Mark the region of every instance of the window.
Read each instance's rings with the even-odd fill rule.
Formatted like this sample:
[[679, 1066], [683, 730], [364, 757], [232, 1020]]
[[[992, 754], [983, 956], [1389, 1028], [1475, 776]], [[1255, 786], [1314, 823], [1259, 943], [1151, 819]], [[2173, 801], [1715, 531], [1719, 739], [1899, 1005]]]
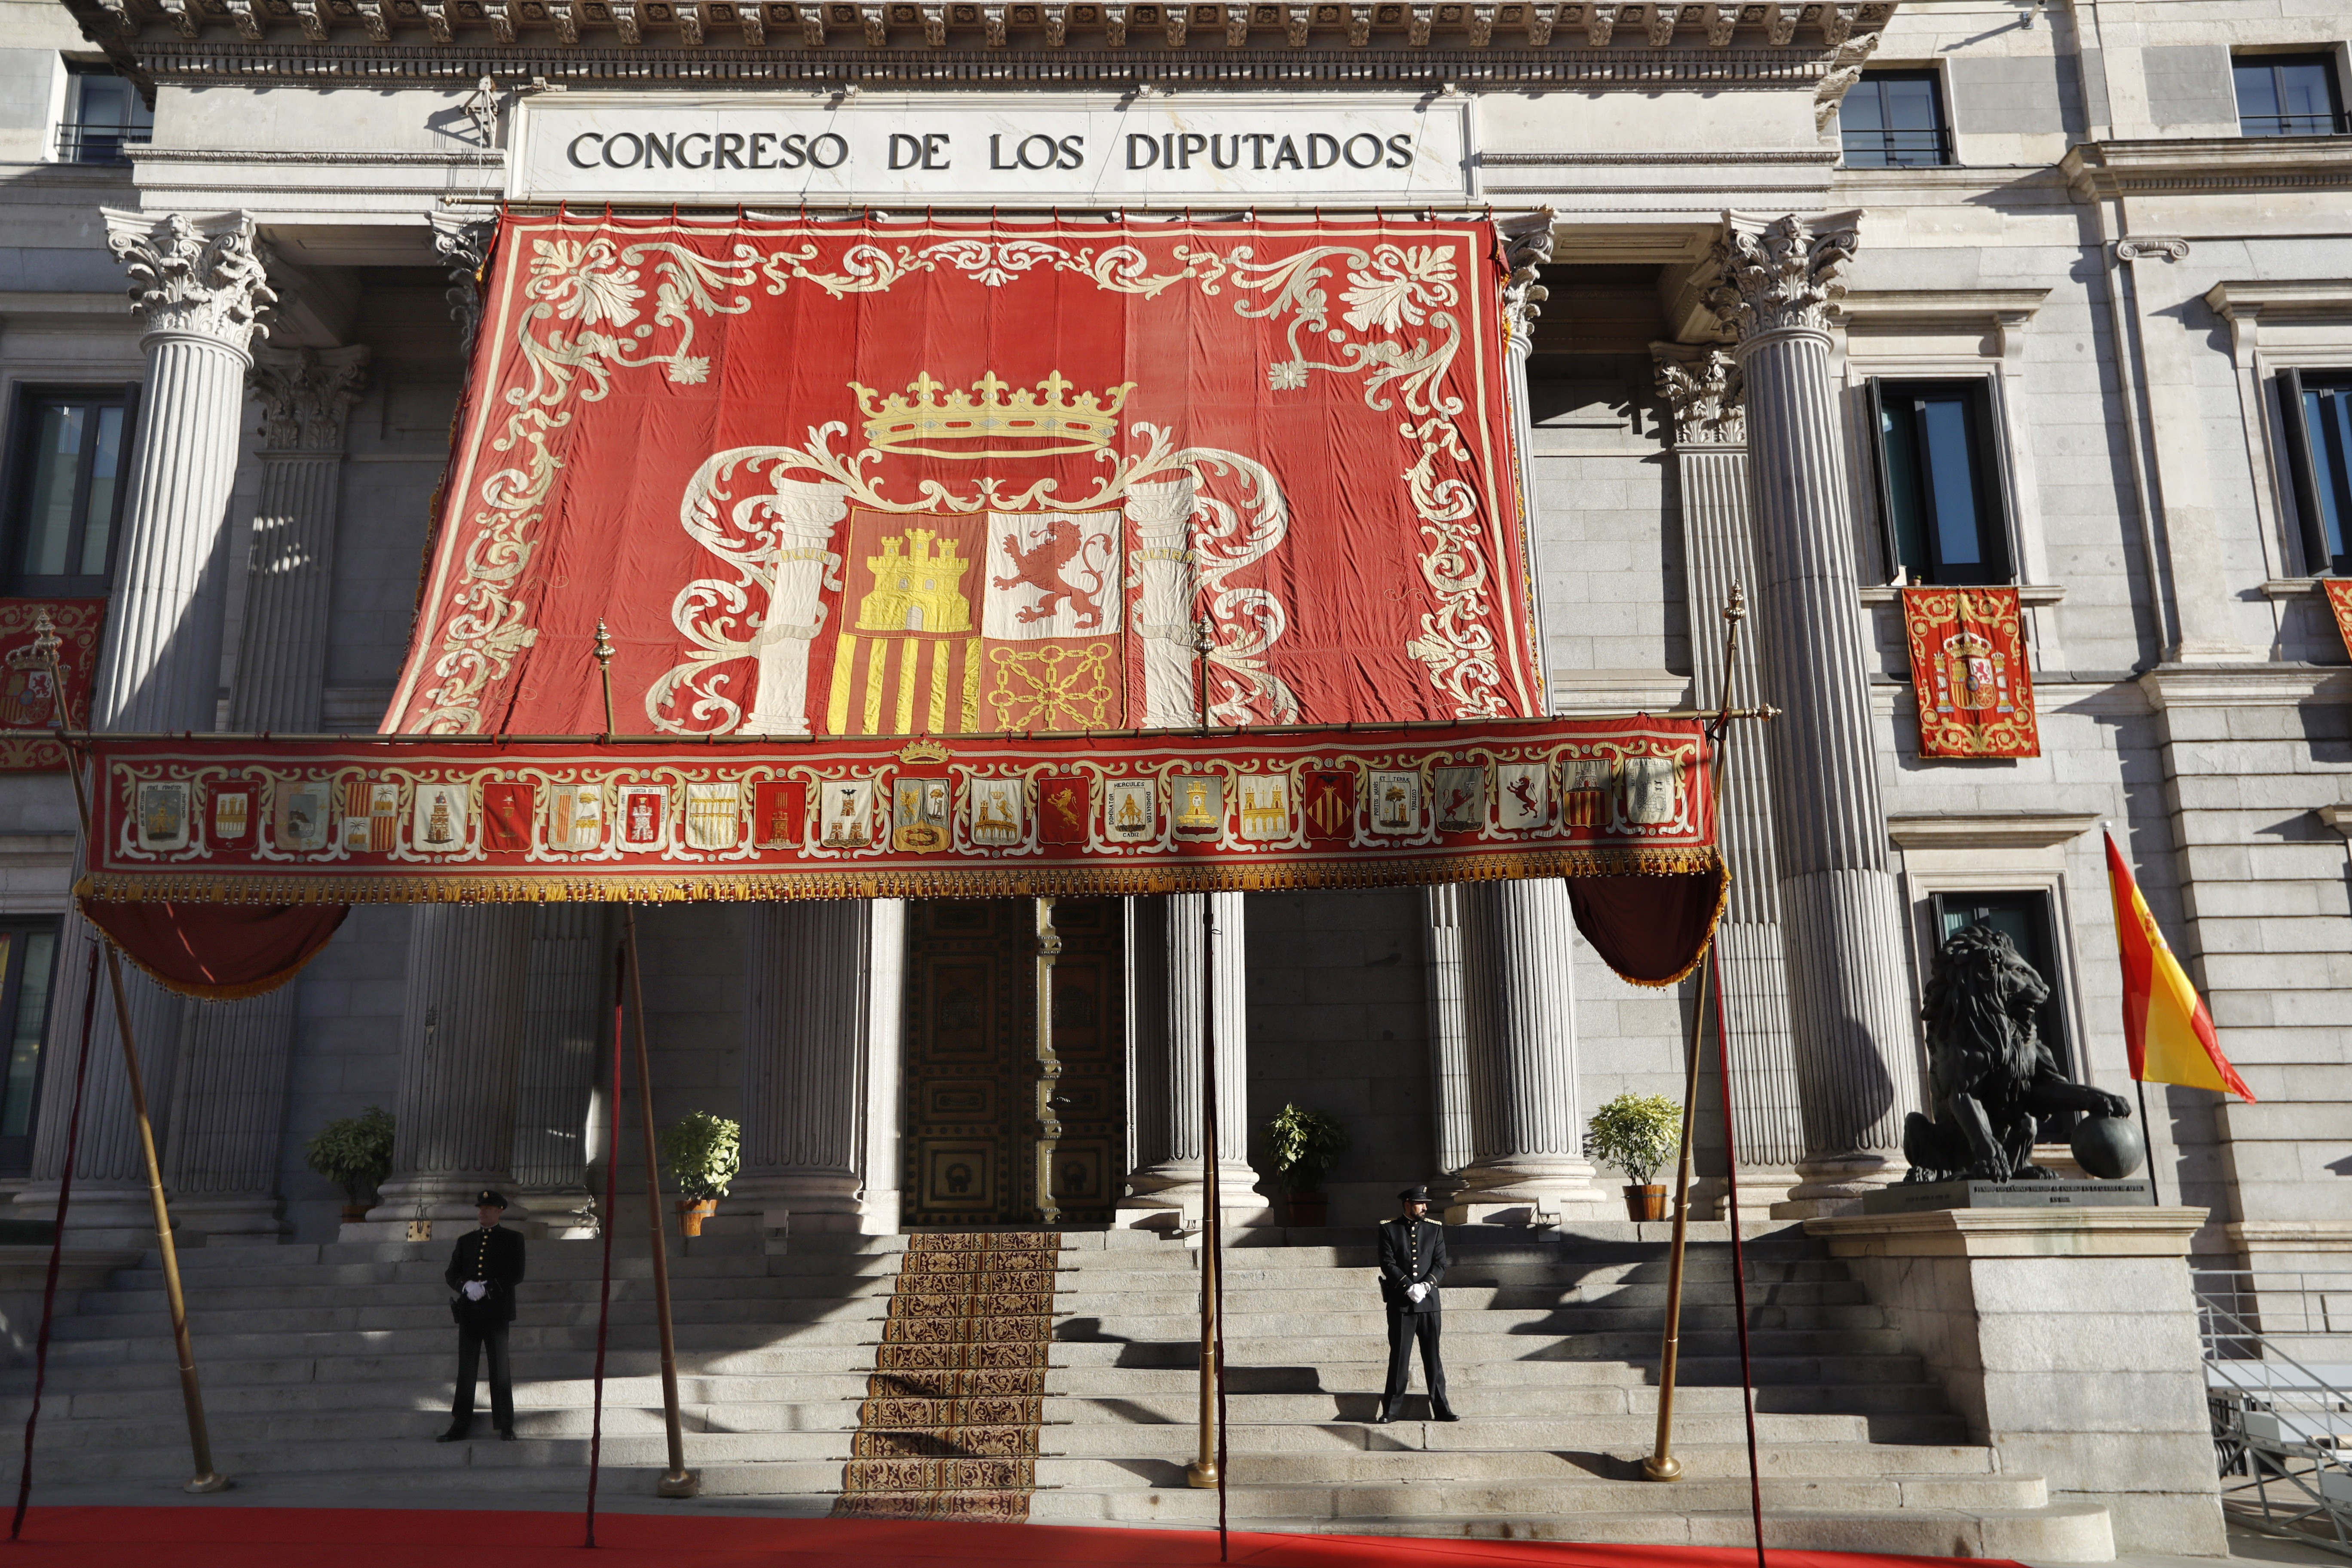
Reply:
[[0, 1029], [5, 1029], [9, 1044], [4, 1074], [0, 1072], [0, 1173], [20, 1174], [29, 1171], [40, 1086], [41, 1047], [47, 1019], [54, 975], [58, 927], [54, 920], [0, 921]]
[[1915, 581], [1946, 586], [2010, 583], [2013, 575], [2007, 546], [2004, 492], [1991, 440], [1992, 422], [1988, 383], [1980, 379], [1945, 383], [1870, 382], [1872, 414], [1878, 436], [1880, 496], [1890, 559]]
[[2348, 129], [2341, 106], [2332, 61], [2326, 55], [2263, 55], [2233, 58], [2233, 72], [2242, 132], [2243, 136], [2321, 135], [2343, 133]]
[[1899, 167], [1944, 165], [1952, 162], [1936, 71], [1866, 71], [1845, 94], [1839, 110], [1844, 163], [1850, 167]]
[[104, 66], [68, 62], [68, 89], [64, 122], [59, 129], [58, 154], [62, 162], [106, 163], [125, 162], [125, 147], [150, 142], [153, 116], [141, 98], [134, 84]]
[[[2064, 982], [2058, 964], [2056, 935], [2050, 894], [2042, 889], [2010, 891], [1945, 892], [1933, 895], [1933, 912], [1938, 945], [1969, 925], [1986, 923], [2008, 936], [2021, 958], [2042, 978], [2050, 992], [2037, 1020], [2037, 1028], [2062, 1077], [2077, 1079], [2065, 1023]], [[2079, 1118], [2069, 1113], [2045, 1121], [2040, 1131], [2041, 1142], [2064, 1142]]]
[[2352, 372], [2310, 372], [2290, 369], [2281, 374], [2282, 407], [2291, 475], [2303, 526], [2306, 567], [2312, 575], [2352, 574], [2352, 543], [2347, 543], [2347, 531], [2352, 531]]
[[108, 591], [123, 495], [133, 405], [130, 388], [100, 392], [26, 391], [20, 400], [7, 542], [7, 574], [11, 592], [34, 596], [103, 596]]

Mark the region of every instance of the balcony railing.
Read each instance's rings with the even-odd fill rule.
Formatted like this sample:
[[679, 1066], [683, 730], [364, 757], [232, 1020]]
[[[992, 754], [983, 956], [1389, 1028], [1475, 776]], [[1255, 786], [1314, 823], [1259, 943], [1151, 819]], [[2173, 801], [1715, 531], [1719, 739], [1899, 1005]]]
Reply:
[[121, 163], [128, 161], [127, 148], [148, 143], [152, 136], [152, 127], [100, 122], [63, 124], [58, 130], [58, 154], [61, 162], [89, 163]]
[[2352, 114], [2304, 113], [2284, 115], [2241, 115], [2242, 134], [2247, 137], [2330, 135], [2352, 134]]
[[1952, 163], [1949, 133], [1939, 130], [1846, 130], [1843, 132], [1843, 161], [1847, 167], [1873, 168], [1942, 166]]

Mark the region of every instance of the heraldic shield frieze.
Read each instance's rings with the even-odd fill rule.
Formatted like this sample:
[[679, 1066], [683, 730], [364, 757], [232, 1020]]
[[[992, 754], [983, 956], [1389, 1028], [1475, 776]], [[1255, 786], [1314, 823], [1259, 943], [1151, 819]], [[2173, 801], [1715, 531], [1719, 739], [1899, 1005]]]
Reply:
[[1474, 720], [1541, 713], [1504, 383], [1500, 249], [1486, 221], [701, 222], [559, 216], [506, 217], [486, 284], [485, 317], [415, 633], [385, 732], [583, 734], [606, 731], [593, 647], [599, 620], [611, 626], [616, 729], [685, 737], [1079, 732], [1197, 725], [1203, 626], [1210, 721], [1222, 725]]

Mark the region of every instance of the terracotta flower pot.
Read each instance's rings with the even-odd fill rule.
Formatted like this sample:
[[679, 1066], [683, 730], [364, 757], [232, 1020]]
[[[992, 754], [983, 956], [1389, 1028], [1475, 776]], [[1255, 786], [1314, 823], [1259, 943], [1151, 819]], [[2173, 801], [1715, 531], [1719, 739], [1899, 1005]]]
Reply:
[[680, 1219], [682, 1234], [687, 1237], [698, 1237], [701, 1233], [704, 1220], [716, 1213], [717, 1200], [713, 1199], [678, 1200], [677, 1205]]
[[1625, 1184], [1622, 1189], [1630, 1219], [1638, 1222], [1665, 1220], [1668, 1215], [1668, 1190], [1664, 1184]]
[[1323, 1192], [1310, 1191], [1307, 1192], [1286, 1192], [1285, 1196], [1285, 1224], [1296, 1227], [1316, 1227], [1328, 1224], [1328, 1195]]
[[359, 1223], [364, 1221], [370, 1206], [365, 1204], [347, 1204], [341, 1206], [341, 1216], [342, 1223]]

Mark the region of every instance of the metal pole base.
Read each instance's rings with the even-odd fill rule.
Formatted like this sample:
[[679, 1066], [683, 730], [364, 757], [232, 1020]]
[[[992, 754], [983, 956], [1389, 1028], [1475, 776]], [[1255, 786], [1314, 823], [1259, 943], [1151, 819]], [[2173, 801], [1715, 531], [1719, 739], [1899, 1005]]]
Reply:
[[656, 1482], [656, 1495], [666, 1498], [693, 1498], [699, 1495], [699, 1479], [698, 1470], [680, 1469], [664, 1474]]
[[1644, 1480], [1662, 1482], [1678, 1480], [1684, 1474], [1684, 1467], [1681, 1461], [1671, 1455], [1647, 1457], [1641, 1462]]
[[225, 1490], [232, 1485], [230, 1478], [217, 1473], [206, 1472], [185, 1482], [183, 1489], [186, 1492], [194, 1494], [205, 1494]]
[[1187, 1466], [1186, 1472], [1188, 1485], [1193, 1489], [1213, 1489], [1218, 1486], [1218, 1468], [1213, 1462], [1194, 1462]]

